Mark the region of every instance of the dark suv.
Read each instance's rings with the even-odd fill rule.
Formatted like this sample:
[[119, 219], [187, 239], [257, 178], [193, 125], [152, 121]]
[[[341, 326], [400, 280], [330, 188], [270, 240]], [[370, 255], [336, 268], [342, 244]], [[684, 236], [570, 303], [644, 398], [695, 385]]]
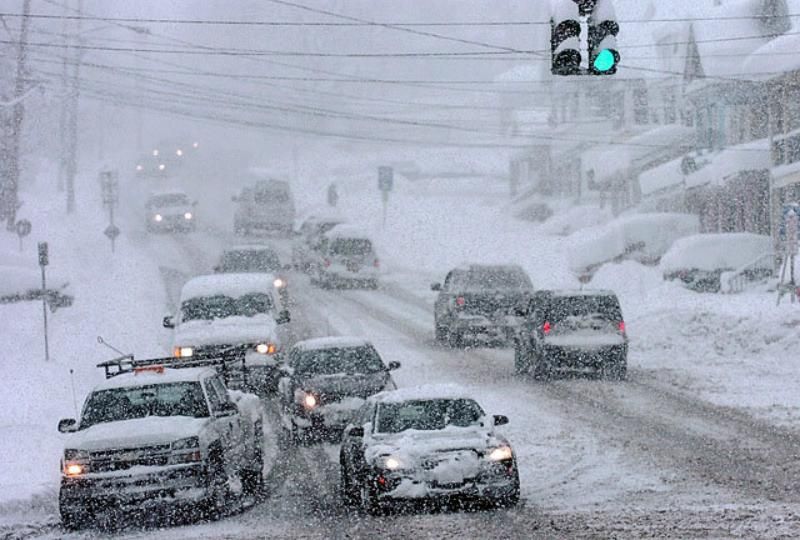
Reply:
[[600, 290], [581, 290], [577, 291], [537, 291], [526, 310], [526, 319], [516, 340], [515, 349], [515, 372], [520, 373], [532, 372], [537, 379], [550, 379], [555, 371], [565, 369], [592, 370], [609, 379], [622, 380], [626, 377], [628, 341], [619, 301], [613, 292]]
[[443, 285], [436, 283], [431, 286], [432, 290], [439, 292], [434, 308], [436, 341], [460, 348], [467, 339], [484, 343], [511, 343], [521, 321], [518, 314], [529, 302], [534, 290], [530, 279], [523, 269], [516, 265], [482, 265], [474, 264], [457, 268], [448, 273]]

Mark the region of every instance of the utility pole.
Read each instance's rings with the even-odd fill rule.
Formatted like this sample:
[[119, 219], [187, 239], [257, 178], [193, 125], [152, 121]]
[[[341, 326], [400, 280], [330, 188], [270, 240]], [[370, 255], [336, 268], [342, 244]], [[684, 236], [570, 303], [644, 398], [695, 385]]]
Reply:
[[24, 105], [22, 97], [25, 92], [25, 88], [27, 72], [26, 64], [27, 58], [27, 43], [30, 18], [30, 0], [24, 0], [17, 58], [16, 75], [14, 90], [14, 99], [17, 100], [12, 109], [12, 113], [8, 160], [8, 169], [0, 189], [1, 203], [0, 213], [7, 219], [7, 231], [14, 231], [16, 223], [16, 212], [18, 204], [18, 188], [20, 173], [20, 164], [21, 138], [24, 121]]
[[[79, 95], [80, 89], [80, 68], [82, 53], [80, 47], [82, 40], [80, 36], [82, 19], [78, 18], [76, 36], [77, 44], [75, 48], [74, 63], [72, 77], [72, 82], [70, 90], [66, 139], [67, 147], [66, 178], [66, 207], [67, 213], [73, 213], [75, 209], [75, 178], [77, 174]], [[77, 14], [82, 15], [83, 0], [78, 0]]]
[[70, 0], [64, 0], [63, 13], [64, 19], [62, 23], [62, 28], [64, 51], [62, 64], [61, 83], [61, 103], [59, 119], [59, 139], [60, 143], [59, 158], [58, 184], [57, 185], [59, 193], [63, 193], [65, 189], [66, 179], [67, 147], [68, 100], [69, 90], [68, 54], [69, 50], [68, 46], [69, 20]]

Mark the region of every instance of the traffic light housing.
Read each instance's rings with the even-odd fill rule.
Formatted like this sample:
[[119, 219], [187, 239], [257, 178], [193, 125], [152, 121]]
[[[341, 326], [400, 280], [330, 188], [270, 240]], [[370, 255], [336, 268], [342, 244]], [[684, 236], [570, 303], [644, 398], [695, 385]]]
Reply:
[[616, 73], [620, 58], [616, 37], [619, 31], [619, 27], [611, 0], [598, 0], [588, 19], [588, 47], [589, 73], [596, 75], [611, 75]]
[[551, 43], [552, 57], [551, 72], [555, 75], [578, 75], [581, 71], [580, 65], [582, 58], [580, 50], [580, 36], [581, 32], [580, 17], [578, 5], [572, 2], [559, 2], [551, 20]]

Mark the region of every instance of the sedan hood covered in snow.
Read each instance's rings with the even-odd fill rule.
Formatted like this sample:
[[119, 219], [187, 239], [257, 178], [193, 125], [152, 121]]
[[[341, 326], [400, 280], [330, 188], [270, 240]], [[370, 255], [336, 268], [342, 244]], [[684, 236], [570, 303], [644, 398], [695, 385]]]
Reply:
[[441, 430], [408, 430], [395, 434], [374, 434], [365, 454], [367, 460], [373, 460], [383, 456], [391, 455], [410, 465], [434, 454], [456, 450], [472, 450], [481, 453], [489, 449], [506, 443], [487, 428], [479, 426], [465, 427], [449, 426]]

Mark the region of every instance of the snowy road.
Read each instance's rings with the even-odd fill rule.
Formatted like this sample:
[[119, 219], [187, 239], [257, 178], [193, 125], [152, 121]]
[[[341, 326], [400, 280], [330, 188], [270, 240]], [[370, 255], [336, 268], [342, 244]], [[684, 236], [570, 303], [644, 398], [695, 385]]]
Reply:
[[[403, 513], [377, 518], [345, 510], [338, 500], [338, 448], [331, 444], [278, 449], [262, 499], [219, 522], [159, 528], [127, 528], [116, 533], [119, 538], [365, 538], [378, 536], [390, 538], [520, 538], [564, 536], [654, 535], [680, 537], [729, 536], [797, 536], [800, 532], [800, 496], [798, 492], [800, 438], [793, 432], [757, 421], [742, 411], [712, 405], [679, 392], [658, 378], [657, 372], [633, 370], [629, 383], [577, 379], [542, 384], [514, 376], [510, 350], [477, 349], [457, 352], [433, 343], [431, 307], [425, 297], [391, 282], [378, 291], [325, 291], [311, 287], [304, 276], [292, 276], [295, 334], [300, 338], [330, 334], [354, 334], [371, 338], [386, 361], [398, 360], [404, 365], [395, 375], [401, 387], [428, 382], [455, 382], [473, 387], [488, 412], [507, 414], [512, 421], [505, 432], [517, 449], [521, 472], [523, 502], [517, 509], [488, 512]], [[199, 233], [191, 237], [142, 240], [160, 264], [169, 300], [187, 276], [210, 271], [216, 253], [231, 240], [220, 234]], [[59, 526], [50, 520], [45, 524], [27, 524], [0, 531], [10, 537], [63, 537]], [[110, 531], [85, 531], [74, 538], [108, 537]], [[268, 417], [277, 425], [273, 404], [266, 402]]]

